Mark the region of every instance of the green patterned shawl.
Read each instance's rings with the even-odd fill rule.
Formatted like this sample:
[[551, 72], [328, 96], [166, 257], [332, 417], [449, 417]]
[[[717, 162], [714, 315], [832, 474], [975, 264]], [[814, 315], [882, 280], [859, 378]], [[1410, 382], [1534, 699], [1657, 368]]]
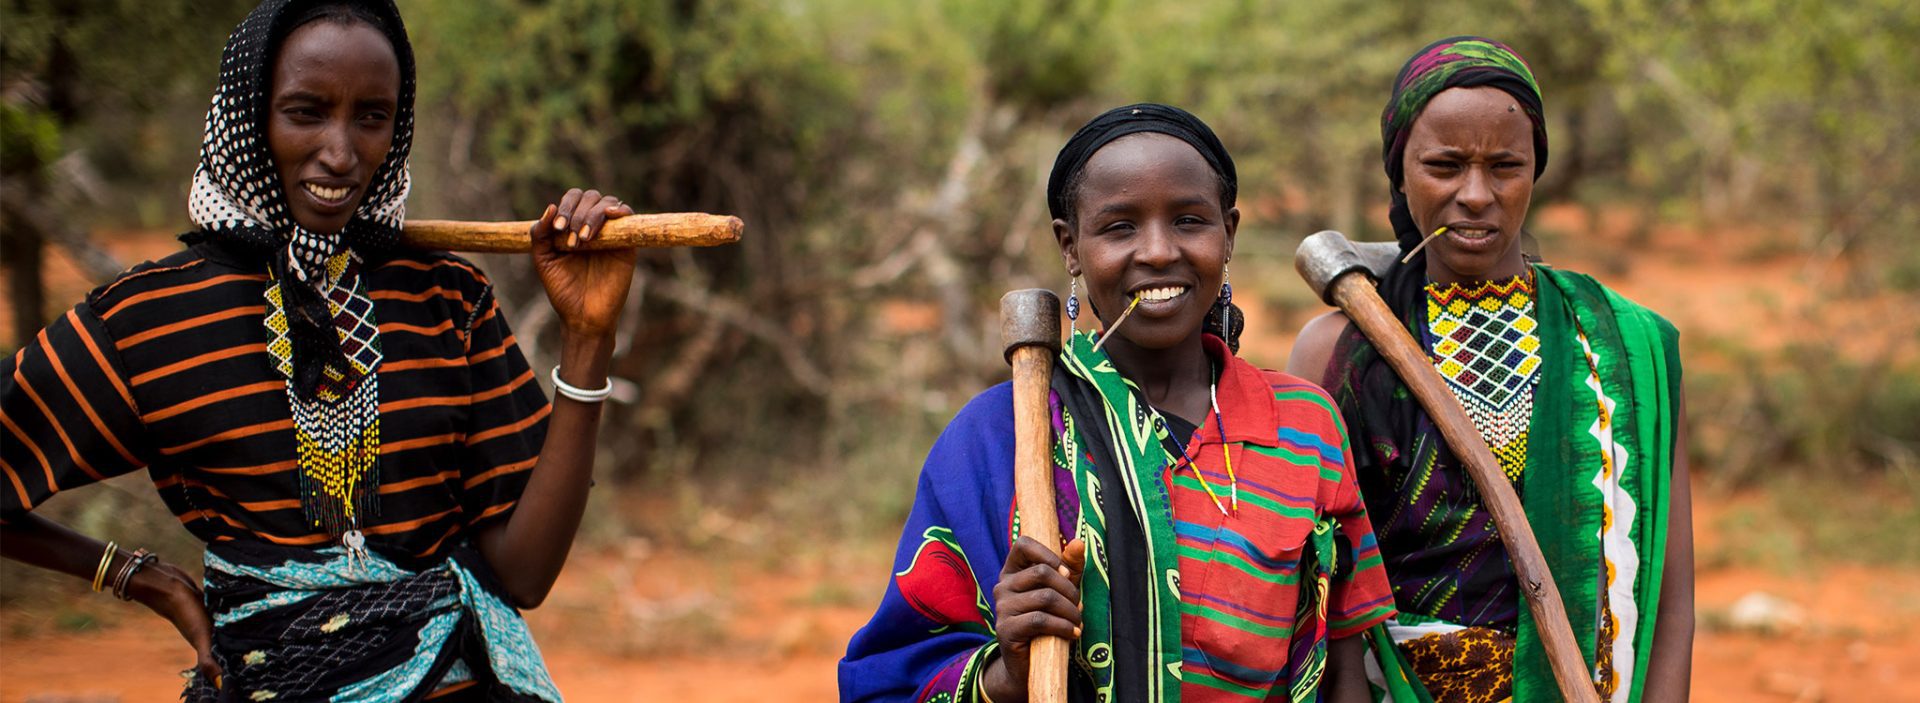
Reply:
[[[1522, 504], [1555, 580], [1584, 660], [1595, 666], [1603, 616], [1614, 619], [1616, 636], [1609, 646], [1612, 673], [1619, 683], [1613, 701], [1640, 701], [1654, 636], [1665, 560], [1670, 484], [1681, 377], [1676, 330], [1662, 317], [1602, 286], [1590, 276], [1535, 265], [1539, 284], [1535, 308], [1545, 364], [1535, 393], [1527, 467], [1523, 473]], [[1520, 610], [1514, 666], [1513, 702], [1528, 703], [1561, 700], [1531, 610]], [[1432, 701], [1380, 627], [1373, 635], [1390, 694], [1399, 703]], [[1600, 581], [1607, 563], [1613, 563], [1616, 579], [1603, 602]]]
[[[1177, 550], [1168, 495], [1160, 488], [1161, 473], [1171, 460], [1163, 446], [1164, 431], [1134, 386], [1117, 371], [1106, 354], [1094, 351], [1091, 334], [1075, 334], [1059, 358], [1062, 373], [1089, 386], [1098, 397], [1097, 403], [1076, 403], [1071, 389], [1061, 395], [1068, 408], [1098, 408], [1100, 429], [1081, 426], [1073, 412], [1063, 413], [1065, 429], [1055, 447], [1054, 463], [1071, 471], [1082, 504], [1075, 536], [1086, 541], [1086, 568], [1082, 578], [1083, 629], [1076, 652], [1077, 663], [1091, 674], [1096, 700], [1111, 700], [1117, 674], [1145, 688], [1141, 701], [1179, 701], [1181, 650]], [[1124, 614], [1129, 620], [1140, 617], [1145, 637], [1121, 636], [1144, 650], [1144, 662], [1127, 661], [1139, 652], [1115, 650], [1117, 630], [1113, 604], [1115, 581], [1140, 575], [1110, 571], [1110, 550], [1124, 545], [1109, 544], [1108, 535], [1123, 522], [1144, 533], [1145, 548], [1127, 552], [1138, 561], [1147, 577], [1130, 605], [1143, 611]], [[1102, 500], [1107, 490], [1123, 491], [1104, 504], [1132, 506], [1133, 515], [1108, 515]], [[1089, 453], [1112, 463], [1110, 469], [1089, 464]], [[1102, 475], [1117, 478], [1120, 486], [1101, 486]], [[1105, 446], [1083, 446], [1081, 442], [1100, 442]], [[1139, 665], [1135, 672], [1119, 671]]]

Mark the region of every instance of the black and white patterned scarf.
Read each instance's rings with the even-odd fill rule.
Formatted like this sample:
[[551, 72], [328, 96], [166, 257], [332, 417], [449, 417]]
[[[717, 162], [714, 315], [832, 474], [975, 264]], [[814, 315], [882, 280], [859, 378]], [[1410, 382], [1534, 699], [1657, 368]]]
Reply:
[[[219, 87], [208, 113], [201, 154], [190, 193], [190, 214], [199, 229], [183, 237], [188, 243], [210, 240], [260, 258], [273, 277], [265, 293], [268, 351], [287, 382], [299, 462], [299, 491], [306, 518], [356, 552], [363, 549], [362, 518], [378, 513], [379, 400], [377, 371], [381, 358], [377, 321], [359, 271], [362, 260], [397, 247], [410, 180], [408, 162], [413, 127], [415, 83], [413, 58], [402, 22], [391, 0], [265, 0], [232, 32], [223, 54]], [[345, 6], [349, 15], [382, 31], [394, 50], [401, 76], [392, 145], [374, 175], [366, 196], [341, 232], [327, 235], [308, 231], [295, 222], [269, 148], [266, 126], [270, 109], [274, 58], [288, 36], [325, 6]]]
[[[363, 256], [396, 248], [410, 182], [408, 163], [413, 128], [415, 83], [413, 58], [401, 19], [391, 0], [265, 0], [232, 32], [222, 55], [220, 83], [207, 116], [200, 159], [193, 180], [189, 205], [191, 217], [200, 230], [188, 237], [221, 240], [266, 258], [288, 318], [293, 391], [301, 398], [311, 398], [327, 377], [352, 380], [359, 375], [350, 363], [324, 296], [340, 276], [329, 274], [329, 262], [346, 249]], [[342, 232], [330, 236], [309, 232], [294, 222], [267, 144], [266, 125], [270, 105], [273, 58], [304, 10], [321, 5], [350, 5], [367, 10], [384, 20], [381, 29], [392, 45], [402, 73], [393, 142], [362, 203]]]

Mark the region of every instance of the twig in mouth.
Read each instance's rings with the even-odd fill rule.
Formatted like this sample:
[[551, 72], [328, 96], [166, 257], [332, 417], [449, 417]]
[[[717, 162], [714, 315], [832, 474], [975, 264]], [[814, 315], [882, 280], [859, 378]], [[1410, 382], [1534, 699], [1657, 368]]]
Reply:
[[1138, 305], [1142, 298], [1141, 293], [1136, 293], [1131, 302], [1123, 312], [1100, 336], [1091, 351], [1097, 352]]
[[1447, 231], [1448, 227], [1442, 226], [1434, 231], [1431, 235], [1424, 239], [1403, 258], [1400, 263], [1405, 264], [1416, 254], [1422, 250], [1427, 244]]

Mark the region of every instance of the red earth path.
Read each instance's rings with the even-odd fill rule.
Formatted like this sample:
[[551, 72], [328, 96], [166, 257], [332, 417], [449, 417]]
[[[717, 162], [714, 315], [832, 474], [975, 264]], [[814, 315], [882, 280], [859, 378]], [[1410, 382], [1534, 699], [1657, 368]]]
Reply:
[[[528, 615], [558, 683], [572, 701], [835, 701], [835, 662], [850, 634], [863, 623], [887, 572], [888, 556], [879, 550], [793, 557], [779, 565], [704, 562], [684, 553], [662, 553], [637, 543], [628, 548], [577, 554], [548, 605]], [[1743, 567], [1711, 568], [1699, 574], [1698, 607], [1703, 622], [1695, 646], [1693, 700], [1709, 703], [1743, 701], [1920, 701], [1920, 694], [1901, 682], [1920, 660], [1919, 570], [1846, 564], [1797, 575]], [[172, 701], [181, 686], [175, 673], [191, 659], [185, 646], [167, 626], [130, 606], [104, 605], [115, 624], [103, 629], [63, 633], [19, 607], [0, 614], [7, 637], [0, 641], [0, 702]], [[1758, 591], [1795, 603], [1807, 612], [1804, 622], [1770, 633], [1724, 625], [1733, 602]], [[1733, 499], [1700, 504], [1701, 546], [1712, 549], [1716, 517]], [[101, 599], [74, 597], [74, 607], [100, 608]]]

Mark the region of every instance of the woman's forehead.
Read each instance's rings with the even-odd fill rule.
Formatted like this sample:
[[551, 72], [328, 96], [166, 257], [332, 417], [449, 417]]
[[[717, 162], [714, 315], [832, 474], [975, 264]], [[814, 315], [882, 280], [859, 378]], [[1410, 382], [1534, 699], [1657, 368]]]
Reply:
[[1217, 189], [1219, 177], [1201, 154], [1192, 146], [1179, 138], [1154, 132], [1142, 132], [1122, 137], [1102, 147], [1089, 158], [1085, 166], [1082, 193], [1083, 197], [1097, 191], [1114, 190], [1116, 186], [1125, 189], [1151, 182], [1163, 186], [1185, 184], [1211, 193]]
[[1532, 123], [1517, 99], [1499, 88], [1482, 86], [1467, 88], [1453, 88], [1443, 91], [1430, 100], [1413, 124], [1409, 134], [1409, 146], [1496, 146], [1516, 149], [1524, 145], [1530, 153], [1532, 146]]
[[391, 82], [397, 90], [400, 77], [398, 58], [390, 41], [376, 28], [361, 22], [341, 22], [322, 19], [307, 23], [293, 30], [282, 43], [275, 59], [275, 80], [313, 77], [313, 71], [333, 75], [324, 77], [350, 77]]

